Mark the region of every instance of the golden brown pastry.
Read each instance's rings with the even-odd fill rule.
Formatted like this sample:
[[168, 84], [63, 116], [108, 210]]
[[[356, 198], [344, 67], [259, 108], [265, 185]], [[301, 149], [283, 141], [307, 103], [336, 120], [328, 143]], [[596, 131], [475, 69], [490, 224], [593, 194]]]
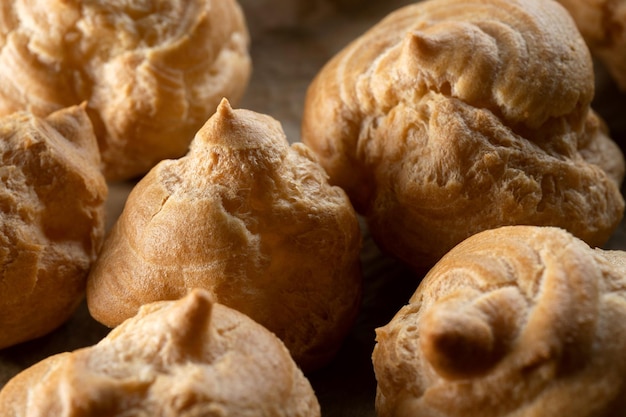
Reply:
[[195, 287], [205, 288], [221, 303], [242, 311], [278, 335], [289, 348], [297, 363], [307, 370], [320, 366], [333, 356], [353, 322], [359, 306], [361, 287], [359, 255], [361, 239], [357, 218], [348, 198], [340, 188], [329, 185], [324, 171], [306, 147], [301, 144], [289, 145], [279, 123], [270, 117], [246, 110], [234, 110], [225, 99], [216, 112], [196, 135], [188, 155], [177, 160], [162, 161], [139, 182], [130, 194], [123, 212], [108, 237], [89, 277], [87, 295], [89, 310], [96, 319], [109, 326], [114, 326], [135, 314], [141, 305], [152, 301], [179, 298]]
[[186, 152], [193, 135], [209, 116], [224, 95], [234, 101], [242, 95], [247, 83], [251, 66], [248, 51], [248, 35], [243, 16], [236, 0], [167, 0], [143, 1], [101, 0], [92, 1], [38, 0], [16, 0], [0, 4], [0, 71], [3, 75], [0, 84], [0, 115], [26, 108], [41, 116], [63, 107], [88, 101], [87, 109], [96, 129], [106, 176], [110, 179], [123, 179], [143, 174], [161, 159], [181, 156]]
[[343, 187], [358, 210], [366, 216], [373, 235], [383, 249], [419, 269], [430, 267], [453, 246], [474, 233], [501, 225], [520, 224], [561, 226], [593, 245], [603, 244], [622, 218], [624, 203], [618, 188], [624, 174], [624, 157], [589, 106], [595, 91], [592, 64], [588, 50], [567, 12], [556, 2], [541, 0], [431, 0], [404, 7], [392, 13], [334, 57], [314, 79], [307, 93], [302, 130], [303, 142], [312, 148], [329, 174], [331, 183]]
[[50, 357], [18, 374], [0, 392], [0, 407], [3, 417], [87, 416], [125, 417], [130, 416], [193, 417], [219, 416], [320, 417], [320, 407], [310, 384], [297, 367], [284, 346], [276, 336], [243, 314], [212, 301], [207, 292], [195, 290], [180, 300], [153, 303], [142, 308], [136, 317], [128, 320], [94, 346]]
[[617, 83], [621, 90], [626, 91], [626, 1], [622, 0], [558, 0], [571, 14], [588, 45], [592, 53], [603, 62]]
[[534, 417], [538, 416], [613, 417], [623, 416], [626, 405], [626, 262], [626, 252], [595, 250], [562, 229], [549, 227], [509, 226], [480, 233], [467, 239], [445, 255], [429, 273], [410, 300], [387, 325], [377, 330], [377, 344], [374, 349], [373, 360], [378, 386], [376, 407], [379, 417], [425, 416], [430, 417], [501, 416]]
[[44, 335], [62, 324], [73, 312], [83, 298], [88, 271], [102, 243], [104, 232], [104, 202], [108, 189], [99, 167], [100, 157], [92, 126], [83, 106], [74, 106], [54, 113], [43, 119], [26, 112], [18, 112], [0, 119], [0, 258], [0, 348], [9, 346]]

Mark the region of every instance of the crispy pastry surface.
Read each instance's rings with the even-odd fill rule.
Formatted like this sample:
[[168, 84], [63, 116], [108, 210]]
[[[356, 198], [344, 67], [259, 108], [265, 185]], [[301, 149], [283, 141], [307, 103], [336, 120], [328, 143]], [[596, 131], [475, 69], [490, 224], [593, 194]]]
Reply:
[[0, 409], [5, 417], [82, 416], [105, 416], [109, 417], [136, 416], [190, 417], [221, 416], [320, 417], [319, 404], [308, 381], [294, 363], [287, 350], [276, 336], [243, 314], [212, 301], [207, 292], [195, 290], [180, 300], [157, 302], [142, 308], [136, 316], [126, 321], [96, 345], [69, 353], [63, 353], [43, 360], [14, 377], [0, 392]]
[[429, 273], [409, 301], [386, 326], [378, 329], [373, 359], [378, 385], [376, 405], [380, 417], [399, 416], [457, 417], [478, 415], [488, 417], [505, 416], [528, 417], [532, 416], [617, 417], [622, 415], [626, 406], [626, 330], [623, 325], [626, 320], [626, 253], [619, 251], [594, 250], [562, 229], [547, 227], [509, 226], [479, 233], [467, 239], [444, 256]]
[[134, 314], [141, 305], [151, 301], [178, 298], [195, 286], [209, 290], [218, 302], [242, 311], [277, 334], [285, 343], [298, 363], [306, 369], [318, 366], [332, 357], [352, 324], [360, 304], [361, 280], [359, 256], [361, 237], [356, 215], [345, 193], [338, 187], [330, 186], [324, 171], [307, 148], [301, 144], [289, 145], [279, 123], [271, 117], [245, 110], [235, 110], [224, 100], [215, 114], [197, 134], [188, 155], [177, 160], [163, 161], [147, 174], [130, 194], [123, 212], [111, 232], [89, 277], [87, 294], [90, 311], [96, 319], [109, 326], [114, 326]]
[[26, 112], [17, 112], [0, 120], [0, 261], [0, 348], [38, 337], [56, 328], [70, 316], [84, 296], [87, 274], [90, 266], [95, 259], [104, 236], [104, 203], [107, 193], [106, 183], [98, 167], [100, 159], [92, 126], [83, 106], [76, 106], [58, 111], [43, 119]]
[[0, 74], [0, 114], [8, 114], [16, 110], [27, 109], [39, 115], [45, 115], [62, 107], [87, 101], [87, 109], [95, 127], [106, 175], [110, 179], [123, 179], [143, 174], [161, 159], [181, 156], [186, 152], [193, 135], [214, 110], [223, 96], [235, 101], [242, 95], [247, 83], [251, 66], [248, 54], [248, 35], [242, 13], [235, 0], [164, 0], [131, 2], [120, 0], [72, 1], [58, 0], [16, 0], [0, 5]]
[[303, 142], [316, 152], [334, 184], [344, 187], [357, 209], [367, 217], [372, 234], [383, 249], [418, 268], [428, 268], [456, 244], [480, 230], [511, 224], [531, 224], [563, 227], [595, 247], [606, 241], [622, 217], [624, 203], [618, 188], [624, 174], [624, 161], [620, 150], [608, 137], [602, 121], [588, 107], [595, 91], [590, 53], [568, 13], [556, 2], [540, 0], [433, 0], [414, 4], [393, 12], [331, 59], [309, 86], [302, 127]]

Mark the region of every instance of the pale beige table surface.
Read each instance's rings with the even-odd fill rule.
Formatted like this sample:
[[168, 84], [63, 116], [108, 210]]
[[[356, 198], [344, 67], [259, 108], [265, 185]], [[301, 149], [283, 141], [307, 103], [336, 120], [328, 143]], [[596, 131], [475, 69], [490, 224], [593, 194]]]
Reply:
[[[295, 0], [241, 0], [247, 13], [252, 37], [251, 49], [254, 71], [247, 93], [238, 106], [269, 114], [281, 121], [289, 140], [294, 142], [299, 140], [299, 128], [306, 87], [320, 68], [333, 54], [393, 9], [412, 2], [407, 0], [343, 0], [347, 4], [362, 3], [341, 12], [332, 13], [321, 10], [317, 18], [299, 19], [293, 9], [276, 14], [263, 10], [264, 4], [272, 1], [287, 3]], [[419, 279], [398, 263], [381, 255], [366, 235], [362, 256], [365, 275], [365, 292], [361, 315], [339, 354], [328, 367], [308, 376], [321, 403], [323, 416], [362, 417], [374, 416], [375, 381], [370, 358], [374, 342], [374, 329], [386, 323], [415, 290]], [[53, 333], [43, 338], [0, 351], [0, 387], [22, 369], [54, 353], [72, 350], [98, 342], [109, 330], [92, 320], [83, 304], [70, 321]], [[626, 143], [626, 96], [620, 94], [599, 67], [595, 108], [607, 121], [614, 137], [619, 143]], [[123, 208], [124, 201], [134, 183], [111, 184], [107, 210], [107, 222], [109, 228]], [[606, 247], [626, 250], [626, 226], [624, 222]]]

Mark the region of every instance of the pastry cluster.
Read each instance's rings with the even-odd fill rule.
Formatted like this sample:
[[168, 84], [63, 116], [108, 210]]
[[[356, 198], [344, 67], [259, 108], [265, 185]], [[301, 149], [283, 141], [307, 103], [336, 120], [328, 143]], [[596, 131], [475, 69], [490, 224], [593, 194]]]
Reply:
[[333, 357], [354, 321], [360, 305], [361, 279], [359, 256], [361, 237], [355, 212], [342, 189], [329, 185], [323, 169], [303, 144], [289, 145], [277, 120], [248, 110], [233, 110], [225, 98], [215, 113], [198, 133], [186, 157], [161, 162], [136, 185], [119, 220], [103, 245], [103, 203], [108, 189], [99, 165], [98, 146], [84, 106], [70, 107], [41, 120], [29, 113], [17, 113], [1, 122], [2, 177], [3, 239], [9, 241], [3, 256], [1, 335], [2, 347], [36, 337], [63, 323], [82, 299], [87, 284], [88, 305], [94, 317], [115, 328], [98, 345], [46, 358], [13, 378], [0, 392], [0, 409], [10, 417], [57, 415], [124, 415], [203, 416], [210, 415], [319, 417], [320, 407], [309, 383], [300, 370], [320, 367]]
[[480, 231], [505, 225], [526, 224], [563, 227], [593, 246], [604, 244], [622, 218], [624, 203], [619, 187], [624, 174], [624, 161], [620, 149], [608, 137], [603, 123], [589, 107], [594, 94], [594, 75], [589, 51], [571, 18], [557, 2], [538, 0], [436, 0], [416, 3], [393, 12], [331, 59], [309, 86], [303, 118], [302, 139], [318, 155], [332, 183], [345, 189], [357, 209], [363, 214], [377, 243], [386, 251], [418, 269], [429, 268], [457, 243]]
[[94, 318], [109, 326], [115, 326], [136, 313], [141, 305], [153, 301], [179, 298], [195, 287], [207, 289], [217, 301], [245, 313], [278, 335], [285, 343], [299, 365], [308, 370], [322, 365], [333, 357], [352, 324], [360, 307], [361, 277], [359, 257], [361, 238], [357, 217], [344, 191], [328, 184], [325, 172], [308, 149], [301, 144], [289, 145], [280, 124], [271, 117], [246, 110], [233, 110], [225, 99], [215, 113], [198, 132], [187, 155], [180, 159], [162, 161], [139, 181], [129, 196], [122, 213], [106, 240], [88, 279], [87, 298], [89, 309]]
[[508, 226], [479, 233], [467, 239], [450, 251], [431, 269], [409, 301], [387, 325], [377, 330], [377, 343], [372, 357], [378, 383], [376, 405], [379, 416], [515, 416], [526, 417], [543, 415], [582, 416], [620, 416], [626, 407], [626, 359], [623, 353], [626, 348], [626, 253], [592, 248], [560, 228], [528, 226]]
[[106, 178], [117, 180], [140, 176], [162, 159], [182, 156], [198, 128], [204, 123], [224, 96], [237, 100], [244, 92], [251, 68], [248, 52], [248, 35], [243, 15], [236, 0], [166, 0], [144, 1], [107, 0], [85, 1], [44, 0], [17, 0], [4, 2], [0, 7], [0, 71], [3, 75], [0, 84], [0, 116], [27, 109], [42, 117], [55, 110], [86, 101], [88, 113], [95, 127]]
[[320, 408], [311, 386], [293, 361], [284, 345], [276, 336], [243, 314], [214, 302], [206, 292], [197, 289], [179, 300], [152, 303], [142, 307], [136, 316], [120, 325], [96, 345], [47, 358], [14, 377], [0, 392], [0, 409], [5, 417], [84, 416], [103, 416], [112, 417], [133, 416], [192, 417], [223, 416], [320, 417]]
[[0, 248], [0, 349], [44, 335], [55, 329], [69, 318], [84, 296], [88, 272], [101, 246], [104, 234], [104, 204], [108, 189], [99, 167], [100, 157], [90, 121], [83, 106], [75, 106], [53, 113], [44, 119], [27, 112], [18, 112], [0, 119]]
[[[0, 390], [0, 415], [10, 417], [79, 416], [134, 416], [193, 417], [216, 416], [320, 417], [320, 405], [305, 374], [322, 368], [336, 356], [361, 310], [363, 284], [359, 212], [380, 249], [426, 275], [408, 302], [377, 333], [372, 362], [377, 384], [375, 406], [378, 417], [533, 417], [538, 416], [619, 417], [626, 407], [626, 252], [601, 250], [622, 219], [625, 205], [620, 189], [626, 170], [623, 154], [592, 107], [594, 75], [590, 50], [606, 62], [621, 87], [625, 86], [626, 2], [613, 1], [553, 0], [424, 0], [396, 10], [335, 55], [319, 72], [308, 88], [302, 123], [302, 143], [289, 143], [279, 121], [255, 111], [230, 107], [243, 93], [251, 72], [246, 21], [237, 0], [17, 0], [0, 5], [0, 284], [0, 349], [42, 336], [62, 324], [85, 297], [92, 318], [114, 329], [96, 345], [49, 357], [20, 372]], [[305, 18], [359, 0], [241, 0], [247, 12], [276, 13], [277, 27], [304, 25]], [[105, 239], [104, 210], [108, 181], [136, 178], [123, 210]]]

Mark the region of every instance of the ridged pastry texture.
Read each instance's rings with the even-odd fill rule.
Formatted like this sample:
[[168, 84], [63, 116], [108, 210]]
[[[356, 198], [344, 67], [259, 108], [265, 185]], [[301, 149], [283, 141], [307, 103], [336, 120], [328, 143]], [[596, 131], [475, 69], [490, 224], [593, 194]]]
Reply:
[[157, 302], [143, 307], [136, 316], [122, 324], [96, 345], [71, 352], [52, 356], [23, 371], [7, 383], [0, 393], [0, 407], [3, 417], [80, 417], [85, 416], [129, 417], [134, 416], [190, 417], [223, 416], [320, 417], [320, 407], [310, 384], [297, 367], [284, 346], [276, 336], [243, 314], [212, 301], [207, 292], [195, 290], [181, 300]]
[[376, 405], [378, 416], [474, 417], [533, 416], [614, 417], [623, 416], [626, 405], [626, 327], [626, 252], [593, 249], [562, 229], [549, 227], [508, 226], [475, 234], [447, 253], [428, 274], [409, 301], [386, 326], [377, 329], [377, 342], [373, 354], [373, 362], [378, 383]]
[[108, 179], [119, 180], [142, 175], [162, 159], [182, 156], [187, 150], [193, 135], [212, 113], [223, 96], [235, 101], [242, 95], [248, 82], [251, 66], [248, 50], [248, 35], [243, 15], [236, 0], [165, 0], [143, 1], [103, 0], [90, 1], [68, 0], [17, 0], [3, 2], [0, 8], [0, 115], [27, 108], [41, 117], [63, 107], [87, 101], [87, 110], [96, 129], [105, 174]]
[[114, 326], [133, 315], [142, 304], [158, 300], [180, 298], [191, 288], [205, 288], [220, 302], [245, 313], [278, 335], [285, 343], [300, 366], [307, 370], [320, 366], [333, 356], [353, 322], [360, 305], [361, 277], [359, 256], [361, 237], [356, 214], [343, 190], [329, 185], [324, 171], [307, 148], [298, 142], [290, 146], [279, 123], [271, 117], [246, 110], [233, 110], [225, 99], [216, 112], [196, 135], [188, 155], [177, 160], [162, 161], [141, 180], [131, 192], [121, 215], [105, 242], [88, 280], [87, 299], [90, 312], [96, 319], [109, 326]]
[[429, 268], [454, 245], [478, 231], [505, 225], [525, 224], [563, 227], [595, 247], [605, 242], [620, 221], [625, 205], [618, 188], [624, 174], [624, 160], [620, 149], [608, 137], [604, 124], [589, 107], [594, 93], [594, 79], [591, 59], [586, 45], [566, 11], [557, 2], [541, 0], [432, 0], [413, 4], [393, 12], [331, 59], [315, 78], [308, 89], [302, 127], [302, 141], [314, 151], [329, 174], [331, 183], [345, 188], [357, 210], [365, 215], [375, 241], [387, 252], [420, 269]]
[[44, 335], [62, 324], [74, 311], [84, 296], [88, 271], [102, 243], [104, 232], [104, 202], [108, 190], [99, 166], [100, 157], [90, 121], [83, 106], [74, 106], [54, 113], [44, 119], [27, 112], [18, 112], [0, 119], [0, 258], [0, 349]]
[[622, 91], [626, 91], [626, 1], [620, 0], [558, 0], [571, 14], [588, 45], [592, 53], [604, 63]]

